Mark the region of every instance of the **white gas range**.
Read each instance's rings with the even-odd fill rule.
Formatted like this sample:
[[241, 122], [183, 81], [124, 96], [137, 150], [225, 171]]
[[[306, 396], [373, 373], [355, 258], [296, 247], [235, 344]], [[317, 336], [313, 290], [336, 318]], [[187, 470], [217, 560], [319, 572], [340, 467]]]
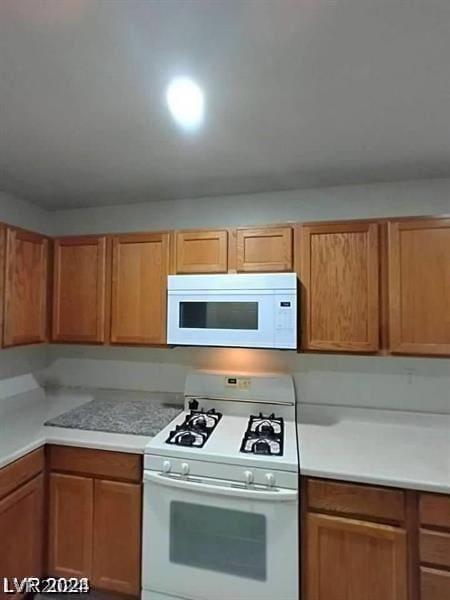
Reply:
[[143, 600], [267, 600], [275, 598], [282, 600], [298, 600], [298, 448], [297, 444], [295, 392], [292, 378], [288, 376], [240, 376], [194, 371], [187, 378], [185, 389], [185, 410], [155, 437], [147, 446], [144, 461]]

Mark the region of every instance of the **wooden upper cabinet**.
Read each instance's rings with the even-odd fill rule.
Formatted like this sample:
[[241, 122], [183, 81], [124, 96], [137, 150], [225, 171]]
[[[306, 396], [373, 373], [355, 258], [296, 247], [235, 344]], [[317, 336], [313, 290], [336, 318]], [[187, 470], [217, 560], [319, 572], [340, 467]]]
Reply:
[[106, 236], [81, 236], [77, 237], [60, 238], [55, 240], [54, 255], [53, 325], [52, 339], [56, 341], [89, 342], [100, 343], [105, 341], [106, 267], [107, 241]]
[[418, 219], [391, 221], [388, 229], [389, 279], [389, 344], [391, 352], [407, 354], [450, 355], [450, 218]]
[[182, 274], [209, 273], [226, 273], [228, 269], [228, 232], [224, 230], [207, 231], [203, 230], [201, 231], [179, 231], [175, 233], [175, 269], [177, 273]]
[[318, 514], [308, 514], [306, 535], [307, 543], [306, 550], [307, 562], [306, 583], [308, 600], [348, 600], [353, 599], [382, 600], [407, 600], [408, 579], [407, 574], [407, 555], [406, 532], [399, 528], [381, 524]]
[[236, 268], [237, 272], [269, 272], [292, 271], [293, 267], [293, 257], [292, 228], [288, 226], [283, 227], [238, 229], [236, 233]]
[[169, 268], [169, 233], [156, 233], [154, 234], [140, 234], [120, 235], [113, 238], [112, 296], [111, 329], [111, 342], [116, 343], [157, 344], [166, 344], [166, 301], [167, 279]]
[[379, 243], [378, 224], [371, 222], [342, 222], [306, 225], [301, 227], [299, 252], [300, 268], [300, 277], [303, 288], [301, 304], [302, 318], [302, 349], [356, 352], [376, 352], [379, 347]]
[[4, 345], [9, 346], [42, 342], [47, 340], [47, 305], [48, 239], [41, 235], [13, 228], [8, 228], [6, 234], [5, 279], [4, 284], [5, 289], [4, 308]]

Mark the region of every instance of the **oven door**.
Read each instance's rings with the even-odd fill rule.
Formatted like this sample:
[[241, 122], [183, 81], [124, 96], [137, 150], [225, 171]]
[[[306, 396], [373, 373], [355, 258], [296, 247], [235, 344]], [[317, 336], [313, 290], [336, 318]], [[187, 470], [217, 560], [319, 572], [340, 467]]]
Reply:
[[169, 344], [197, 345], [208, 346], [231, 346], [269, 348], [274, 346], [275, 341], [274, 312], [275, 297], [273, 293], [265, 291], [259, 291], [255, 293], [236, 291], [224, 293], [211, 290], [183, 293], [177, 292], [169, 292], [168, 301], [168, 329], [167, 340]]
[[143, 578], [143, 597], [153, 599], [173, 596], [191, 600], [271, 600], [278, 598], [285, 600], [298, 600], [298, 494], [297, 490], [260, 488], [254, 489], [222, 480], [175, 476], [145, 470], [144, 479]]

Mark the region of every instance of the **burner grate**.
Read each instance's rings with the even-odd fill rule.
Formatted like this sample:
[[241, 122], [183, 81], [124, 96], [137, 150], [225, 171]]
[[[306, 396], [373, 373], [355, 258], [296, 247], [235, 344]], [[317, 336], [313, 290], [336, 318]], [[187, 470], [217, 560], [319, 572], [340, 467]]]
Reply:
[[267, 417], [261, 413], [257, 416], [251, 415], [248, 424], [241, 446], [240, 451], [244, 453], [251, 453], [258, 455], [283, 456], [284, 427], [284, 422], [282, 417], [276, 417], [273, 413]]
[[191, 447], [202, 448], [216, 427], [223, 415], [213, 409], [206, 411], [201, 410], [191, 410], [182, 423], [172, 430], [166, 440], [166, 443], [187, 447]]

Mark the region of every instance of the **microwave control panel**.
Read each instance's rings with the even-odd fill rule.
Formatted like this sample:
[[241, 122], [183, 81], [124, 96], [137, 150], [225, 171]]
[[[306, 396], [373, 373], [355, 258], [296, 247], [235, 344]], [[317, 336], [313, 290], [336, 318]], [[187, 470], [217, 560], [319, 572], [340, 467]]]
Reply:
[[290, 295], [282, 296], [277, 294], [275, 297], [275, 342], [278, 347], [289, 348], [297, 348], [297, 310], [296, 295]]

